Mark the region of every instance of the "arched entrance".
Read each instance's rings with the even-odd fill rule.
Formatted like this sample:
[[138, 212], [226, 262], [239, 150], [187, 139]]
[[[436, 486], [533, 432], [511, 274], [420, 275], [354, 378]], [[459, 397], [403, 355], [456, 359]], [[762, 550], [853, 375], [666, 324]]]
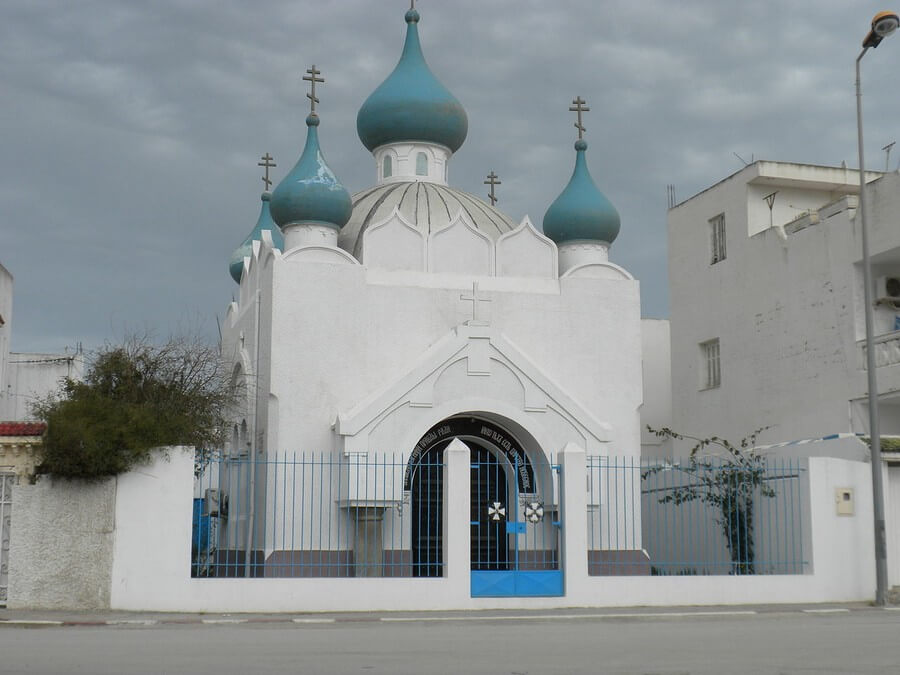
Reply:
[[562, 580], [558, 557], [560, 523], [551, 504], [546, 505], [536, 482], [542, 482], [552, 498], [557, 492], [557, 468], [545, 462], [536, 465], [514, 433], [491, 421], [476, 416], [459, 416], [442, 421], [424, 434], [409, 457], [403, 488], [409, 492], [412, 518], [411, 539], [413, 576], [443, 576], [443, 451], [455, 438], [463, 441], [471, 450], [470, 495], [471, 567], [473, 596], [562, 595]]

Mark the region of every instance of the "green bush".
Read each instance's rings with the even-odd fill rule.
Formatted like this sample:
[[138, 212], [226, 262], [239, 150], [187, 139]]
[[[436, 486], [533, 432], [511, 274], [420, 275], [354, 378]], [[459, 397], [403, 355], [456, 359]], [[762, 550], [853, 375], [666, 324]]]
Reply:
[[83, 382], [66, 379], [59, 393], [40, 402], [34, 408], [35, 415], [48, 424], [44, 440], [43, 459], [37, 471], [66, 477], [93, 478], [119, 474], [148, 461], [151, 448], [174, 445], [191, 445], [201, 449], [218, 447], [224, 439], [225, 419], [236, 395], [223, 375], [223, 366], [217, 349], [196, 339], [174, 338], [162, 345], [153, 345], [145, 338], [131, 338], [121, 345], [104, 347], [94, 356]]

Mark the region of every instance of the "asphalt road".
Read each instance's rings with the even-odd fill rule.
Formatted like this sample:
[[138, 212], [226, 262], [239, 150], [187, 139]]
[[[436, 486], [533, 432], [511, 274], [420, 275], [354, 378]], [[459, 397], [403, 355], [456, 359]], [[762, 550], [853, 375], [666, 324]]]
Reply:
[[418, 675], [464, 673], [516, 675], [593, 674], [686, 675], [742, 673], [788, 675], [817, 673], [900, 674], [900, 612], [874, 608], [807, 613], [800, 610], [740, 613], [740, 609], [718, 613], [687, 612], [663, 616], [651, 611], [612, 615], [584, 612], [509, 615], [471, 614], [419, 617], [364, 615], [329, 619], [307, 618], [299, 622], [188, 624], [40, 627], [0, 625], [0, 673], [122, 675], [155, 673], [202, 675], [291, 673], [314, 674]]

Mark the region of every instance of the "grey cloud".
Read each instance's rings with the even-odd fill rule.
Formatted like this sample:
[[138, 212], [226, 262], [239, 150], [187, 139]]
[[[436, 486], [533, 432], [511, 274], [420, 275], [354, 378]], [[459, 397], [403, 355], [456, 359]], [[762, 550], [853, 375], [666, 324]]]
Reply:
[[[295, 163], [303, 144], [306, 101], [300, 76], [313, 61], [324, 71], [321, 138], [330, 165], [352, 192], [373, 182], [374, 163], [355, 135], [357, 107], [397, 63], [403, 37], [404, 0], [267, 0], [262, 2], [162, 0], [156, 2], [7, 0], [0, 32], [0, 127], [6, 160], [0, 169], [0, 260], [16, 277], [14, 344], [15, 349], [59, 349], [78, 340], [95, 345], [125, 329], [155, 326], [163, 335], [187, 316], [202, 315], [209, 334], [235, 289], [227, 273], [228, 257], [256, 221], [261, 186], [256, 159], [267, 150], [277, 158], [276, 181]], [[468, 109], [470, 136], [451, 164], [451, 183], [482, 197], [484, 176], [492, 169], [501, 175], [500, 206], [516, 220], [528, 213], [536, 225], [572, 173], [574, 131], [568, 103], [577, 93], [588, 99], [589, 164], [596, 181], [620, 211], [624, 227], [611, 256], [641, 279], [644, 315], [666, 316], [665, 185], [673, 182], [682, 199], [741, 167], [734, 154], [794, 161], [856, 164], [852, 66], [869, 19], [881, 7], [873, 2], [766, 0], [754, 3], [715, 0], [662, 1], [419, 0], [422, 40], [430, 66]], [[875, 84], [891, 80], [899, 39], [866, 59], [866, 125], [870, 166], [883, 166], [879, 149], [896, 134], [897, 96]]]

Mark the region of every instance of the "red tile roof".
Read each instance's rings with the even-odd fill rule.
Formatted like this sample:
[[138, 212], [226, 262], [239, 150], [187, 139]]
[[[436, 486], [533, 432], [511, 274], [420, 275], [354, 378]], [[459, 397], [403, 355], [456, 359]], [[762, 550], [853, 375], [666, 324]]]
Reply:
[[47, 425], [43, 422], [0, 422], [0, 436], [8, 437], [27, 436], [39, 436], [43, 434]]

